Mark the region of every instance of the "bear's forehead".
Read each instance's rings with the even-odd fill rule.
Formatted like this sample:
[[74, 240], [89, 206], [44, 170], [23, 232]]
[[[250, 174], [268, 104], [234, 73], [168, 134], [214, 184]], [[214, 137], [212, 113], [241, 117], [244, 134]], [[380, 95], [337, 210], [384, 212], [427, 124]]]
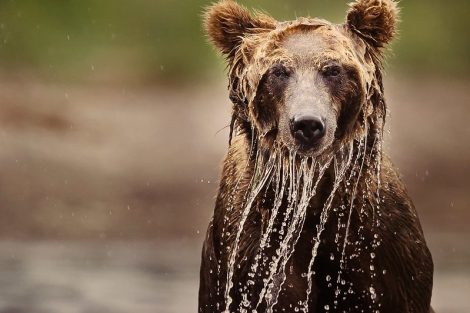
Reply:
[[341, 60], [346, 62], [351, 61], [353, 46], [351, 41], [341, 30], [339, 26], [328, 24], [324, 24], [313, 27], [308, 27], [302, 26], [287, 30], [280, 43], [280, 47], [284, 50], [288, 57], [301, 63], [310, 62], [318, 63], [328, 59]]

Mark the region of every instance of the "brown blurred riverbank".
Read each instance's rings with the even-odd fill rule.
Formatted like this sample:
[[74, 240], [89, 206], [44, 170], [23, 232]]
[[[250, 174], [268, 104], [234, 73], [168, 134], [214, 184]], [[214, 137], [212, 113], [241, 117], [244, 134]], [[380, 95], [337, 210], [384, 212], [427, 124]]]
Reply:
[[[218, 83], [176, 89], [159, 87], [79, 86], [40, 82], [30, 79], [2, 80], [0, 87], [0, 193], [0, 237], [14, 239], [123, 239], [187, 237], [201, 239], [212, 210], [213, 199], [217, 187], [220, 162], [227, 147], [229, 113], [230, 107], [225, 85]], [[467, 189], [470, 184], [470, 127], [467, 120], [470, 112], [470, 83], [466, 81], [410, 80], [403, 77], [389, 77], [386, 90], [390, 111], [386, 147], [401, 172], [417, 208], [426, 231], [468, 232], [467, 221], [470, 216], [470, 196]]]

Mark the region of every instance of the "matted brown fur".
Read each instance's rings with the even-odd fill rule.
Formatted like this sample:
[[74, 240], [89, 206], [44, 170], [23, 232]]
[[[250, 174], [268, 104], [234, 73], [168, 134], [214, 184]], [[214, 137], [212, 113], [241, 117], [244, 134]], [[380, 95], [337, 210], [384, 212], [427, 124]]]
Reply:
[[[307, 304], [308, 312], [429, 312], [432, 286], [433, 265], [414, 206], [390, 161], [380, 148], [386, 111], [382, 80], [382, 50], [395, 36], [398, 13], [396, 2], [389, 0], [359, 0], [351, 4], [345, 24], [336, 25], [324, 20], [312, 18], [302, 18], [287, 22], [279, 22], [264, 14], [252, 14], [234, 1], [224, 0], [208, 8], [204, 18], [204, 25], [211, 41], [226, 56], [229, 66], [229, 87], [233, 108], [230, 146], [225, 160], [213, 218], [209, 226], [202, 254], [201, 275], [199, 295], [199, 312], [239, 312], [242, 307], [250, 312], [254, 307], [241, 305], [244, 292], [248, 289], [250, 295], [259, 295], [262, 287], [261, 280], [248, 287], [250, 267], [259, 249], [260, 239], [270, 215], [274, 200], [268, 189], [263, 199], [256, 200], [243, 226], [234, 256], [236, 265], [232, 278], [234, 287], [229, 292], [232, 303], [227, 304], [226, 291], [228, 266], [242, 218], [243, 207], [250, 188], [255, 164], [254, 151], [269, 155], [278, 144], [289, 151], [297, 148], [287, 125], [294, 106], [306, 99], [318, 101], [328, 127], [327, 134], [319, 147], [302, 152], [306, 157], [321, 158], [326, 155], [333, 155], [347, 144], [353, 144], [355, 152], [359, 155], [358, 142], [363, 141], [368, 154], [381, 163], [365, 162], [363, 175], [358, 177], [357, 187], [362, 198], [350, 200], [346, 183], [341, 185], [333, 200], [333, 207], [340, 208], [346, 204], [356, 205], [362, 209], [351, 211], [350, 232], [343, 234], [344, 213], [339, 209], [329, 215], [314, 264], [314, 284]], [[316, 235], [322, 209], [331, 191], [334, 178], [334, 167], [330, 166], [319, 184], [317, 194], [311, 199], [295, 251], [287, 264], [288, 272], [277, 302], [273, 308], [273, 312], [291, 312], [304, 299], [308, 284], [305, 275], [312, 255], [313, 239]], [[351, 245], [345, 247], [347, 262], [343, 264], [339, 242], [346, 242], [346, 236]], [[323, 75], [333, 63], [341, 73], [332, 77]], [[340, 272], [343, 281], [335, 282], [334, 289], [328, 278]], [[380, 214], [376, 214], [374, 195], [379, 194]], [[262, 301], [255, 312], [264, 312], [269, 305]], [[371, 251], [369, 246], [373, 246], [375, 268], [371, 269]], [[373, 282], [374, 297], [369, 294]], [[377, 245], [376, 237], [382, 238]], [[281, 73], [276, 73], [281, 65]]]

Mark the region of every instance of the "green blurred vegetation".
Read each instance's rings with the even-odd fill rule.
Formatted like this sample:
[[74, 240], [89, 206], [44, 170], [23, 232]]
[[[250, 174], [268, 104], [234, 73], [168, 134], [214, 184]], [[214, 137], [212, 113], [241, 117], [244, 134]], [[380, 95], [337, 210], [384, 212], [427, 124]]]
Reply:
[[[171, 81], [191, 81], [203, 75], [210, 75], [215, 69], [219, 70], [222, 64], [221, 58], [217, 58], [206, 41], [201, 28], [201, 11], [212, 1], [198, 0], [40, 0], [0, 0], [0, 68], [4, 70], [19, 70], [30, 71], [51, 79], [77, 80], [98, 79], [106, 80]], [[470, 13], [470, 0], [401, 0], [402, 18], [400, 38], [394, 45], [394, 52], [389, 61], [401, 72], [453, 76], [467, 76], [470, 69], [470, 43], [468, 36]], [[307, 15], [322, 17], [338, 23], [343, 21], [348, 1], [336, 0], [283, 1], [279, 0], [240, 0], [246, 6], [264, 10], [281, 20]]]

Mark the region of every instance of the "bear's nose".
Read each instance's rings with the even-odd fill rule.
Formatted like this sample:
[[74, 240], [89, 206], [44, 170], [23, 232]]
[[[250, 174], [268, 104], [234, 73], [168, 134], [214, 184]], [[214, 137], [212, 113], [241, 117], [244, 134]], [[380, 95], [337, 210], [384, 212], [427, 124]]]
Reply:
[[297, 143], [307, 148], [310, 148], [318, 142], [325, 134], [325, 125], [321, 119], [317, 117], [313, 116], [300, 116], [295, 118], [291, 120], [291, 132]]

